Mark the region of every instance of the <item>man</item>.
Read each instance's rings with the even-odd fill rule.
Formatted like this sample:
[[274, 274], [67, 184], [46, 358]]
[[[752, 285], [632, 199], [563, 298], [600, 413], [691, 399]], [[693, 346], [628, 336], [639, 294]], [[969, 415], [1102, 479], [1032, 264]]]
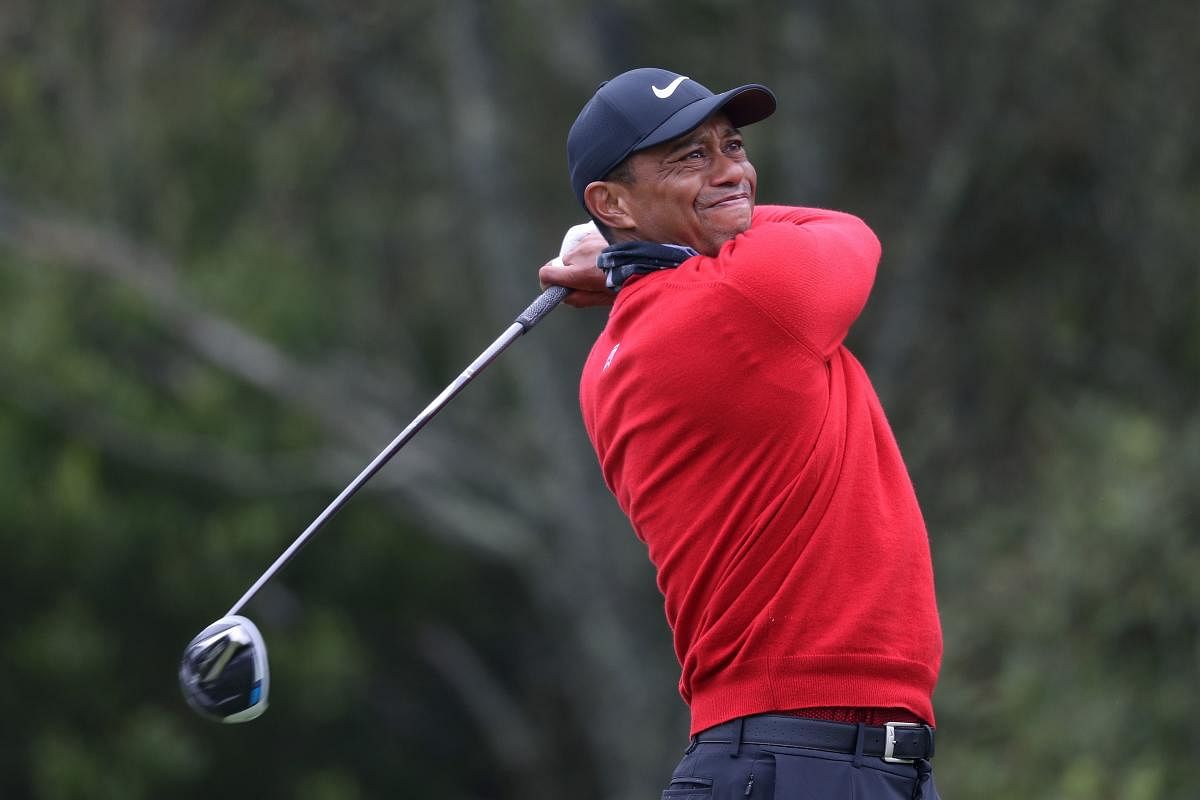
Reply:
[[655, 565], [682, 672], [679, 689], [690, 710], [692, 741], [664, 797], [887, 798], [937, 797], [929, 762], [933, 749], [931, 697], [940, 665], [941, 639], [926, 530], [907, 472], [873, 387], [842, 341], [867, 300], [880, 254], [879, 241], [860, 219], [814, 208], [755, 207], [757, 177], [739, 129], [773, 114], [776, 98], [763, 86], [749, 85], [716, 95], [688, 77], [659, 69], [636, 69], [603, 84], [579, 114], [567, 139], [573, 191], [610, 244], [593, 237], [539, 271], [540, 280], [577, 290], [566, 301], [574, 305], [612, 304], [610, 316], [583, 369], [580, 394], [584, 422], [607, 482]]

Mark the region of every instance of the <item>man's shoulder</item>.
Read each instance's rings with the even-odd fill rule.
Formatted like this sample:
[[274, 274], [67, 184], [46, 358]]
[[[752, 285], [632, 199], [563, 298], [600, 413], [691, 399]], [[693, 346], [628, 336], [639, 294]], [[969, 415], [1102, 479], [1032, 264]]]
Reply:
[[760, 204], [753, 207], [751, 227], [776, 222], [790, 222], [794, 224], [801, 222], [815, 210], [802, 207], [773, 204]]

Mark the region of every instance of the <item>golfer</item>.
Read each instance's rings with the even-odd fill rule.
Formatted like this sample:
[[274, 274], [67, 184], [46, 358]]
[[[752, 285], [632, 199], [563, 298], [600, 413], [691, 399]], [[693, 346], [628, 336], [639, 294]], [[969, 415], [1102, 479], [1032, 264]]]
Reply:
[[862, 366], [842, 343], [869, 296], [880, 254], [879, 240], [858, 217], [822, 209], [755, 205], [757, 178], [740, 130], [773, 114], [776, 98], [765, 86], [747, 85], [716, 95], [690, 77], [660, 69], [629, 70], [600, 86], [568, 133], [568, 160], [573, 191], [601, 232], [539, 270], [540, 281], [576, 289], [566, 302], [576, 306], [612, 304], [610, 315], [583, 368], [580, 397], [583, 419], [606, 481], [655, 565], [681, 671], [679, 690], [691, 713], [691, 740], [663, 798], [937, 799], [931, 769], [934, 715], [931, 701], [943, 649], [927, 534], [912, 484], [880, 403]]

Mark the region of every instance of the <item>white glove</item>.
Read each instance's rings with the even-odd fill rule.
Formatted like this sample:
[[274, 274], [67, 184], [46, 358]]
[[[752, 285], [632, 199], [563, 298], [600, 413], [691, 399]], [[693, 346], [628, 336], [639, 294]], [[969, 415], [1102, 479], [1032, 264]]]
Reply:
[[563, 258], [568, 252], [576, 247], [584, 238], [590, 234], [598, 232], [593, 221], [589, 220], [588, 222], [575, 225], [568, 229], [563, 239], [559, 254], [549, 263], [560, 267], [564, 266]]

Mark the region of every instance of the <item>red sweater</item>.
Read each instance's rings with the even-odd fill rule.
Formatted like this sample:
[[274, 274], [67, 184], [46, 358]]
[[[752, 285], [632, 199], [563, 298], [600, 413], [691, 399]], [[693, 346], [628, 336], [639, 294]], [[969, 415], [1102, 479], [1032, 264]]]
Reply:
[[606, 480], [654, 563], [682, 672], [679, 691], [692, 712], [692, 734], [733, 718], [764, 712], [829, 706], [904, 708], [933, 724], [932, 697], [942, 650], [927, 534], [909, 476], [874, 389], [843, 339], [867, 300], [880, 254], [878, 240], [859, 218], [827, 210], [761, 206], [749, 230], [726, 243], [716, 257], [696, 256], [677, 267], [627, 281], [584, 367], [580, 390], [584, 421]]

